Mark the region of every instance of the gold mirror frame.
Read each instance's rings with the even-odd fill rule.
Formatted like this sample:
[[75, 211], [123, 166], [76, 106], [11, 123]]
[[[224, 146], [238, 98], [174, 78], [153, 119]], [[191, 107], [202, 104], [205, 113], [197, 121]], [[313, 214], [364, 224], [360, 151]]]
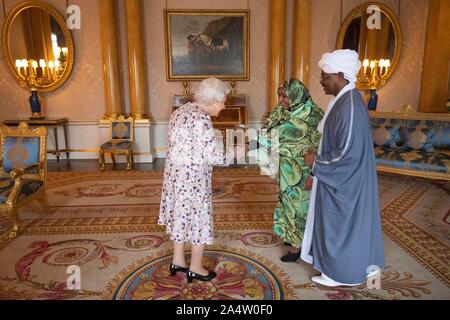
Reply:
[[56, 90], [64, 84], [72, 72], [74, 59], [74, 48], [73, 39], [69, 29], [67, 28], [66, 21], [60, 13], [48, 3], [36, 1], [26, 1], [15, 6], [8, 15], [5, 22], [3, 30], [3, 49], [6, 60], [11, 71], [21, 87], [27, 88], [24, 84], [24, 77], [18, 73], [10, 51], [9, 34], [14, 19], [23, 11], [29, 8], [38, 8], [43, 10], [50, 14], [57, 22], [63, 33], [66, 41], [66, 45], [69, 53], [64, 72], [57, 80], [50, 84], [42, 86], [38, 85], [33, 88], [37, 91], [42, 92], [48, 92]]
[[[336, 42], [336, 49], [344, 49], [343, 44], [346, 32], [350, 24], [354, 18], [356, 16], [367, 10], [368, 6], [374, 5], [379, 7], [381, 12], [387, 16], [389, 20], [392, 24], [395, 35], [395, 49], [394, 56], [392, 60], [391, 65], [386, 75], [386, 78], [388, 81], [392, 74], [395, 70], [398, 64], [400, 58], [402, 46], [402, 34], [400, 24], [398, 18], [392, 10], [386, 5], [382, 3], [378, 2], [367, 2], [360, 5], [351, 11], [346, 17], [342, 25], [339, 30]], [[362, 85], [357, 82], [356, 85], [358, 89], [363, 90], [369, 90], [374, 88]]]

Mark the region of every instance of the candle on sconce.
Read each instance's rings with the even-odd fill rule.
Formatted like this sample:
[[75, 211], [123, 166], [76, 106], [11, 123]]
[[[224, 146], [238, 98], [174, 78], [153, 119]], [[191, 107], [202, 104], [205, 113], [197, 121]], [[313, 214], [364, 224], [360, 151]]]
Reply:
[[32, 61], [32, 67], [34, 71], [34, 74], [37, 75], [37, 71], [38, 65], [37, 61], [33, 60]]
[[58, 75], [58, 71], [61, 65], [59, 60], [54, 60], [55, 74], [56, 78]]
[[54, 80], [54, 63], [51, 59], [48, 63], [49, 74], [51, 79]]
[[62, 54], [67, 57], [68, 53], [68, 48], [67, 47], [63, 47], [61, 50]]
[[363, 65], [364, 69], [363, 74], [366, 74], [367, 67], [369, 66], [369, 61], [368, 59], [364, 59], [363, 61]]
[[39, 66], [41, 67], [42, 71], [42, 76], [46, 77], [44, 76], [46, 76], [46, 72], [45, 67], [46, 69], [46, 63], [44, 59], [40, 59], [39, 62]]
[[379, 65], [379, 74], [382, 75], [383, 75], [383, 69], [385, 65], [385, 59], [380, 59], [379, 62], [378, 67]]
[[376, 65], [375, 61], [371, 60], [373, 61], [370, 61], [370, 64], [371, 74], [374, 74], [375, 70], [375, 65]]
[[16, 59], [15, 64], [16, 67], [19, 74], [21, 74], [21, 70], [20, 70], [22, 66], [22, 61], [20, 59]]
[[48, 71], [50, 74], [50, 76], [53, 76], [53, 68], [56, 66], [54, 65], [52, 60], [51, 59], [48, 63]]
[[28, 72], [28, 65], [29, 67], [28, 62], [26, 59], [22, 59], [22, 67], [24, 68], [24, 72], [26, 76]]
[[391, 66], [390, 61], [391, 60], [387, 59], [385, 61], [385, 73], [387, 74], [388, 71], [390, 67]]
[[59, 47], [54, 47], [53, 49], [55, 58], [58, 59], [60, 57], [62, 49], [60, 48], [62, 47], [57, 46]]

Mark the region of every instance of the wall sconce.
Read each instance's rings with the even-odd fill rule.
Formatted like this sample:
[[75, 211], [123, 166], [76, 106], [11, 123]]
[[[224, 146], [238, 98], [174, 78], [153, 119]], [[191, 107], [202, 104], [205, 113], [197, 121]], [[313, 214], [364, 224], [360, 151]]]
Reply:
[[376, 110], [378, 98], [376, 91], [377, 88], [386, 84], [387, 76], [391, 63], [389, 59], [385, 59], [373, 60], [363, 59], [362, 66], [357, 76], [358, 82], [362, 85], [370, 88], [370, 95], [368, 103], [368, 110]]

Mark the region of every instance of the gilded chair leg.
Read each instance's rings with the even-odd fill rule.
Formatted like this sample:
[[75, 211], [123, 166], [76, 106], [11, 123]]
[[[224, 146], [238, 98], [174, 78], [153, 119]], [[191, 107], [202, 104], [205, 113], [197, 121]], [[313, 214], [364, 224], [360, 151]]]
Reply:
[[10, 211], [11, 219], [12, 217], [12, 222], [13, 226], [8, 235], [9, 238], [12, 239], [16, 238], [19, 234], [19, 218], [17, 209], [12, 209], [12, 211]]
[[131, 170], [131, 156], [129, 152], [126, 153], [127, 163], [127, 168], [125, 169], [130, 170]]
[[44, 192], [42, 197], [39, 200], [43, 208], [45, 213], [48, 214], [52, 214], [51, 208], [50, 208], [47, 196], [45, 192]]
[[100, 150], [99, 154], [100, 162], [100, 170], [103, 171], [105, 170], [105, 158], [103, 150]]

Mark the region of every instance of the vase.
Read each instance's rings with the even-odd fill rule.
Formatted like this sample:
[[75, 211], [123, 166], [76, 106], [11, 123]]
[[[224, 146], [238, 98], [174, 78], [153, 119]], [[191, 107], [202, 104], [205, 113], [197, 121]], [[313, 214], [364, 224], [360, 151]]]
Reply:
[[378, 96], [375, 89], [371, 89], [373, 90], [370, 90], [370, 95], [368, 103], [368, 109], [372, 111], [375, 111], [377, 107]]
[[40, 119], [44, 118], [41, 116], [41, 106], [39, 100], [37, 91], [32, 91], [32, 92], [29, 98], [29, 101], [32, 114], [32, 119]]

